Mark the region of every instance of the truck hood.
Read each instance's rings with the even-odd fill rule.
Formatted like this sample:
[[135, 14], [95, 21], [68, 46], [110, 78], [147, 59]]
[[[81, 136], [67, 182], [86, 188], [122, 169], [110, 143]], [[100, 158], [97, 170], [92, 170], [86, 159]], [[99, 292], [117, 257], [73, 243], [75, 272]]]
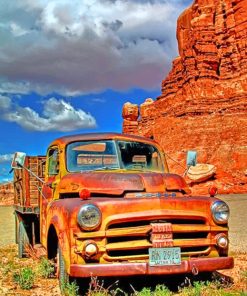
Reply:
[[144, 192], [151, 193], [158, 192], [177, 191], [189, 194], [190, 190], [185, 181], [181, 176], [174, 174], [146, 173], [132, 173], [100, 172], [86, 172], [84, 173], [74, 173], [64, 176], [59, 183], [59, 190], [61, 194], [70, 193], [77, 193], [84, 189], [88, 189], [92, 195], [100, 196], [100, 194], [105, 195], [123, 196], [127, 193], [140, 192]]

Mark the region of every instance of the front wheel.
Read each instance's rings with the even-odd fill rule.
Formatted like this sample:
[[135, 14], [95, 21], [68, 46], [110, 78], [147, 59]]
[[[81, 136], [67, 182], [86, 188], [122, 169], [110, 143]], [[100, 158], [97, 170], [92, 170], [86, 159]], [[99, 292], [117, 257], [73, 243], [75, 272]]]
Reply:
[[[69, 275], [66, 270], [66, 267], [64, 259], [60, 245], [58, 243], [57, 256], [57, 268], [56, 273], [59, 280], [59, 284], [60, 290], [62, 295], [86, 295], [86, 291], [88, 291], [89, 284], [89, 280], [87, 279], [81, 279], [79, 282], [80, 286], [78, 286], [78, 284], [75, 278], [69, 276]], [[74, 292], [69, 292], [69, 291], [73, 291]]]
[[64, 290], [67, 283], [69, 283], [70, 278], [66, 270], [66, 267], [65, 262], [63, 257], [61, 248], [59, 244], [58, 243], [57, 258], [57, 275], [59, 280], [59, 284], [61, 292], [63, 293]]

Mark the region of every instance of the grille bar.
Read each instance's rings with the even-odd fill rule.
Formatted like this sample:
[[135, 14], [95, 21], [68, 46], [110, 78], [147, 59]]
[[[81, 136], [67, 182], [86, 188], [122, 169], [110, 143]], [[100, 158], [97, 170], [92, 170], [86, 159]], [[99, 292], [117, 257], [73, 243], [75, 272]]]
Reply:
[[[106, 249], [107, 251], [116, 250], [125, 250], [140, 249], [152, 247], [152, 243], [147, 240], [131, 240], [133, 241], [120, 242], [110, 243], [106, 245]], [[174, 247], [185, 247], [183, 248], [189, 247], [208, 246], [215, 244], [209, 239], [183, 239], [181, 240], [174, 240]]]
[[[152, 228], [150, 224], [146, 226], [135, 227], [117, 228], [113, 228], [106, 231], [106, 237], [130, 236], [146, 235], [150, 232]], [[210, 226], [206, 225], [188, 225], [182, 224], [184, 225], [172, 225], [172, 229], [173, 233], [186, 233], [191, 232], [189, 233], [204, 232], [209, 232], [210, 230]]]
[[[81, 232], [74, 232], [74, 234], [75, 238], [84, 239], [96, 238], [111, 237], [127, 236], [138, 235], [138, 236], [145, 235], [151, 230], [151, 225], [146, 225], [148, 226], [132, 227], [120, 228], [115, 228], [109, 229], [105, 231]], [[195, 224], [191, 228], [191, 224], [187, 225], [185, 224], [181, 225], [177, 224], [179, 225], [173, 225], [173, 233], [186, 233], [191, 232], [189, 233], [204, 232], [225, 232], [228, 230], [226, 227], [220, 226], [199, 225]]]
[[160, 216], [155, 218], [153, 217], [148, 219], [148, 217], [138, 217], [133, 221], [121, 221], [117, 222], [115, 221], [111, 221], [110, 226], [109, 224], [107, 228], [108, 230], [113, 229], [119, 229], [117, 230], [133, 227], [150, 226], [151, 223], [170, 223], [173, 225], [206, 225], [206, 222], [204, 218], [196, 216], [192, 217], [185, 217], [184, 215], [182, 219], [182, 214], [179, 215], [181, 216], [175, 217], [170, 217], [170, 216], [165, 218]]

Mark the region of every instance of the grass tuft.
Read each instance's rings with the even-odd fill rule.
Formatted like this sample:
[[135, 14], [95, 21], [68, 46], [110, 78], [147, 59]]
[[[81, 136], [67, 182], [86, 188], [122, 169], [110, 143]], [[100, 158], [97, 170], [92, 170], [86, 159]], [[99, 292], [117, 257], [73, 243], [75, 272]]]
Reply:
[[71, 282], [63, 282], [61, 287], [62, 293], [65, 296], [78, 296], [79, 294], [79, 287], [76, 282], [77, 281], [72, 281], [74, 282], [69, 283]]
[[46, 258], [44, 256], [43, 259], [42, 257], [38, 266], [37, 273], [37, 275], [43, 278], [52, 278], [54, 276], [55, 268], [53, 263]]
[[29, 290], [33, 288], [34, 284], [34, 281], [35, 275], [33, 271], [30, 267], [27, 267], [22, 269], [18, 272], [15, 272], [13, 275], [13, 281], [19, 285], [21, 289], [25, 290]]

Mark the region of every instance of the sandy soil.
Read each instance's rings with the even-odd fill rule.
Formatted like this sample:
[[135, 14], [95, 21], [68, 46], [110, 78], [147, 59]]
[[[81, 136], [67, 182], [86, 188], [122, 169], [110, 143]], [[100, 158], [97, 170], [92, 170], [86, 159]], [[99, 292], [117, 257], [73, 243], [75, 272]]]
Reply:
[[247, 194], [243, 195], [238, 194], [240, 195], [227, 195], [221, 196], [219, 197], [229, 204], [230, 210], [229, 231], [230, 247], [230, 251], [237, 252], [246, 252], [247, 254]]
[[0, 246], [3, 246], [9, 244], [15, 243], [15, 222], [14, 211], [12, 206], [0, 206]]
[[[3, 247], [0, 247], [0, 295], [4, 295], [8, 296], [11, 295], [20, 296], [28, 295], [41, 296], [50, 296], [52, 295], [57, 296], [61, 295], [59, 290], [58, 283], [56, 278], [50, 279], [43, 279], [38, 276], [38, 269], [39, 261], [31, 258], [25, 259], [17, 259], [17, 246], [14, 244]], [[29, 290], [22, 290], [13, 280], [13, 275], [25, 267], [31, 267], [36, 274], [35, 279], [34, 285], [33, 289]]]

